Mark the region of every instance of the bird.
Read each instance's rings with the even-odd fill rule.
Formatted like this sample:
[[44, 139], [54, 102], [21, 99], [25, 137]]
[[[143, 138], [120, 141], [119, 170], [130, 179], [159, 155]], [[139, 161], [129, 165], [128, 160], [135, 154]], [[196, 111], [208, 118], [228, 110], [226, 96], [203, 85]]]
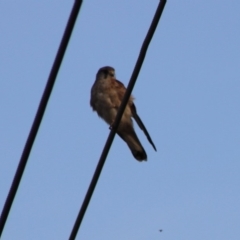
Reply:
[[[95, 112], [108, 124], [110, 124], [110, 130], [117, 114], [118, 109], [123, 99], [126, 89], [123, 83], [116, 79], [115, 71], [114, 67], [106, 66], [99, 69], [96, 75], [95, 81], [91, 89], [90, 105]], [[142, 121], [138, 115], [134, 102], [134, 97], [130, 96], [129, 100], [125, 109], [122, 117], [116, 132], [126, 143], [131, 151], [135, 159], [141, 162], [143, 161], [147, 161], [147, 154], [138, 138], [133, 126], [132, 117], [143, 131], [155, 151], [157, 150], [147, 130]]]

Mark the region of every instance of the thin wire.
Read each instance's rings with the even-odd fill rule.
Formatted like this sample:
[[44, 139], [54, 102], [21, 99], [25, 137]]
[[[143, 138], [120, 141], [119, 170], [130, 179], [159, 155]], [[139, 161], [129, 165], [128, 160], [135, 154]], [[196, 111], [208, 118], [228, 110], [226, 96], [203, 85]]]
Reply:
[[99, 161], [92, 179], [78, 215], [71, 233], [69, 240], [75, 240], [78, 230], [80, 226], [94, 190], [100, 175], [113, 140], [116, 133], [116, 130], [120, 122], [123, 113], [134, 86], [144, 60], [148, 47], [156, 28], [167, 0], [162, 0], [159, 4], [146, 37], [144, 41], [137, 61], [133, 72], [123, 99], [114, 122], [112, 129], [109, 135]]
[[56, 56], [43, 94], [32, 126], [23, 150], [21, 158], [17, 169], [9, 192], [2, 211], [0, 221], [0, 238], [5, 225], [5, 224], [11, 208], [13, 201], [17, 191], [29, 156], [42, 119], [50, 96], [61, 64], [63, 58], [74, 26], [83, 0], [75, 0], [69, 19]]

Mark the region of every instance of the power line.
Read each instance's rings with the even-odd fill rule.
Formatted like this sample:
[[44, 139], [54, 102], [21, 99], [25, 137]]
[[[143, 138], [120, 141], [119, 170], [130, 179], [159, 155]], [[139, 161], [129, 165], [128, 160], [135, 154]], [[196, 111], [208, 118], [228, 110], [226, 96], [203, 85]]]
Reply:
[[19, 185], [26, 165], [36, 136], [44, 114], [46, 107], [54, 85], [59, 69], [69, 42], [70, 37], [78, 15], [80, 8], [81, 8], [82, 0], [75, 0], [69, 19], [67, 24], [56, 56], [44, 91], [33, 123], [22, 153], [22, 155], [17, 169], [10, 189], [2, 211], [0, 221], [0, 238], [4, 227], [10, 210]]
[[87, 208], [90, 201], [98, 180], [105, 162], [107, 156], [114, 138], [116, 133], [116, 129], [117, 129], [126, 106], [136, 81], [142, 65], [148, 48], [150, 42], [157, 26], [167, 0], [161, 0], [158, 6], [151, 24], [145, 39], [141, 48], [139, 56], [134, 69], [126, 91], [115, 120], [111, 131], [106, 142], [94, 174], [85, 197], [78, 215], [71, 233], [69, 240], [75, 240], [77, 233], [82, 221]]

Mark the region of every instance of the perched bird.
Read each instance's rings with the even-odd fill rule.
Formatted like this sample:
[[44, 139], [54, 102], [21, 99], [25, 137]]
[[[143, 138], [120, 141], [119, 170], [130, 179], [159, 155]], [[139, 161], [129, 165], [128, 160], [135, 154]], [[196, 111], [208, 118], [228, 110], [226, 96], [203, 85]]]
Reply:
[[[119, 107], [124, 96], [126, 90], [125, 86], [121, 82], [116, 79], [115, 72], [114, 68], [107, 66], [99, 69], [96, 75], [96, 79], [92, 87], [91, 91], [91, 95], [90, 104], [93, 110], [97, 112], [99, 116], [105, 120], [111, 127], [114, 122]], [[139, 161], [147, 160], [147, 155], [136, 134], [133, 127], [133, 123], [131, 118], [133, 117], [139, 126], [144, 132], [148, 140], [153, 147], [156, 152], [156, 148], [154, 144], [143, 123], [137, 113], [136, 108], [133, 102], [134, 99], [131, 95], [124, 112], [117, 130], [117, 134], [126, 142], [132, 153], [135, 158]]]

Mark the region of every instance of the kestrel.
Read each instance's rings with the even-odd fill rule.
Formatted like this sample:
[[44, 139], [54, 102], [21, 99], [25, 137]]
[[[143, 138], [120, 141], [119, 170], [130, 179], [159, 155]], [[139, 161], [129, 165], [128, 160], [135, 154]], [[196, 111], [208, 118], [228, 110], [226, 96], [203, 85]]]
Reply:
[[[115, 72], [114, 68], [107, 66], [99, 69], [96, 75], [96, 79], [91, 89], [91, 95], [90, 104], [93, 110], [97, 112], [99, 116], [105, 120], [111, 127], [114, 122], [116, 116], [122, 100], [126, 90], [125, 86], [121, 82], [116, 79]], [[131, 118], [134, 118], [138, 125], [142, 129], [151, 145], [152, 145], [156, 152], [156, 148], [154, 144], [143, 123], [137, 113], [136, 108], [133, 102], [134, 98], [131, 96], [125, 109], [121, 120], [117, 130], [117, 134], [126, 142], [132, 153], [135, 158], [139, 161], [147, 160], [147, 155], [136, 134], [133, 127], [133, 123]]]

